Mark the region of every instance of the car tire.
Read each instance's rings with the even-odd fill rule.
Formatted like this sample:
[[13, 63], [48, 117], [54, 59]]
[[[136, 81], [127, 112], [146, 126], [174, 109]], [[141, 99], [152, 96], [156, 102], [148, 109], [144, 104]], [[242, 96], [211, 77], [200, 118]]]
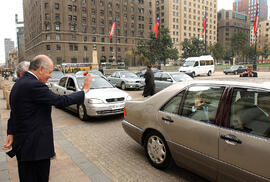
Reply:
[[225, 75], [228, 75], [228, 73], [225, 73]]
[[196, 77], [195, 76], [195, 72], [192, 72], [191, 75], [192, 78]]
[[213, 73], [209, 70], [207, 74], [209, 76], [213, 75], [211, 74]]
[[158, 169], [164, 169], [169, 168], [172, 166], [173, 162], [168, 146], [163, 136], [159, 133], [155, 131], [150, 131], [145, 138], [144, 143], [145, 155], [146, 155], [148, 160], [152, 166]]
[[121, 84], [121, 89], [124, 90], [126, 89], [125, 83], [123, 81]]
[[89, 118], [88, 117], [85, 106], [82, 104], [80, 105], [78, 105], [77, 108], [78, 115], [80, 119], [80, 120], [85, 121]]

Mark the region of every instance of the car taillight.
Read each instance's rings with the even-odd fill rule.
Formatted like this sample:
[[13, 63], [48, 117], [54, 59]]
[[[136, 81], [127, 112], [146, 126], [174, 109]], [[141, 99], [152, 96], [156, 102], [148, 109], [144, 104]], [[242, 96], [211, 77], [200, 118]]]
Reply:
[[126, 108], [124, 108], [124, 117], [126, 117]]

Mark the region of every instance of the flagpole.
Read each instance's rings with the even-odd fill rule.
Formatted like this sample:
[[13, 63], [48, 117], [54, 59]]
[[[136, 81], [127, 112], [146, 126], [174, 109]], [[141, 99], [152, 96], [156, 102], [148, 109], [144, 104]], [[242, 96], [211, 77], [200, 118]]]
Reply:
[[207, 37], [207, 25], [206, 12], [206, 5], [205, 7], [205, 16], [204, 14], [205, 18], [205, 55], [207, 55], [207, 39], [206, 41]]
[[[255, 24], [256, 28], [254, 29], [255, 33], [254, 31], [255, 35], [255, 57], [254, 55], [255, 58], [253, 62], [253, 70], [256, 71], [257, 69], [257, 54], [256, 56], [257, 52], [256, 54], [257, 39], [257, 26], [258, 28], [257, 23], [258, 21], [256, 21], [255, 23], [256, 25]], [[257, 18], [256, 16], [257, 20], [258, 20], [258, 5], [257, 3], [256, 10], [256, 14]], [[254, 16], [254, 20], [255, 22], [255, 17]]]

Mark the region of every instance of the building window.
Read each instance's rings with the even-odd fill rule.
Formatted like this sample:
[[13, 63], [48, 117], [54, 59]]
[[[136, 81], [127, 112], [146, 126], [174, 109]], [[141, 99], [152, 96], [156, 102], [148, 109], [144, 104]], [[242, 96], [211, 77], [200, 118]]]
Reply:
[[56, 40], [60, 41], [58, 40], [60, 40], [60, 35], [57, 34], [56, 36]]
[[101, 42], [105, 42], [105, 38], [101, 38]]
[[46, 13], [45, 16], [45, 20], [49, 20], [49, 14]]
[[50, 40], [50, 35], [46, 35], [46, 40]]
[[86, 26], [82, 26], [82, 32], [85, 33], [87, 32], [87, 27]]
[[51, 50], [50, 45], [46, 45], [46, 49], [48, 50]]
[[47, 9], [49, 8], [49, 3], [45, 3], [44, 5], [46, 10]]
[[60, 24], [56, 24], [55, 26], [55, 30], [58, 31], [60, 31]]
[[59, 9], [59, 3], [55, 3], [55, 9]]
[[68, 10], [71, 11], [72, 11], [72, 5], [68, 5]]
[[55, 20], [59, 20], [60, 18], [60, 14], [55, 14]]
[[83, 36], [83, 41], [87, 41], [87, 36]]
[[78, 45], [74, 45], [74, 51], [78, 51]]
[[61, 46], [60, 45], [56, 45], [56, 50], [61, 50]]
[[74, 33], [72, 36], [72, 40], [75, 41], [76, 41], [76, 35]]
[[103, 52], [105, 52], [105, 47], [103, 45], [101, 48], [102, 53]]
[[84, 51], [87, 51], [88, 49], [88, 47], [86, 46], [84, 46]]
[[96, 37], [92, 37], [92, 42], [96, 42]]
[[49, 31], [50, 29], [50, 24], [46, 24], [45, 27], [46, 31]]
[[71, 43], [69, 46], [69, 50], [72, 51], [73, 51], [73, 45]]

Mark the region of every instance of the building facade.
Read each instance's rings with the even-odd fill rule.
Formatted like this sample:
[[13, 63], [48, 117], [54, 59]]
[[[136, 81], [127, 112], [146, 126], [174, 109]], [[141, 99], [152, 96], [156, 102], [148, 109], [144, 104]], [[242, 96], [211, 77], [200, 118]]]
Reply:
[[[92, 63], [92, 53], [93, 47], [97, 47], [97, 56], [99, 62], [125, 61], [131, 49], [135, 47], [138, 40], [143, 40], [148, 39], [154, 28], [154, 11], [153, 13], [154, 0], [23, 0], [24, 18], [25, 54], [25, 58], [29, 60], [38, 54], [45, 54], [51, 57], [55, 64], [68, 63], [80, 63], [84, 62], [88, 63]], [[116, 30], [111, 40], [109, 37], [109, 33], [115, 17], [116, 17]]]
[[[181, 54], [181, 44], [186, 38], [189, 39], [195, 37], [205, 41], [205, 34], [206, 32], [206, 39], [207, 45], [214, 44], [217, 40], [217, 0], [156, 0], [156, 17], [160, 17], [160, 26], [168, 28], [170, 31], [170, 35], [172, 38], [174, 45], [179, 51]], [[207, 20], [206, 23], [206, 31], [202, 35], [203, 27], [203, 19], [205, 15]]]
[[267, 44], [269, 50], [270, 48], [270, 20], [266, 20], [268, 21], [264, 21], [260, 22], [258, 30], [259, 33], [257, 37], [258, 37], [257, 40], [257, 48], [259, 51], [263, 51], [264, 48]]
[[268, 7], [267, 0], [234, 0], [233, 5], [233, 11], [235, 11], [243, 13], [249, 16], [250, 20], [250, 21], [254, 21], [254, 18], [256, 14], [257, 4], [258, 6], [258, 22], [267, 20], [268, 12]]
[[14, 41], [10, 40], [12, 39], [7, 38], [5, 39], [4, 40], [5, 54], [5, 63], [7, 66], [9, 57], [9, 52], [14, 49]]
[[17, 38], [18, 54], [18, 62], [21, 62], [25, 60], [24, 56], [25, 52], [25, 48], [24, 31], [24, 22], [20, 21], [18, 21], [18, 16], [16, 13], [15, 18]]
[[217, 28], [218, 26], [217, 32], [218, 42], [220, 42], [224, 44], [227, 48], [230, 48], [231, 46], [231, 39], [236, 33], [243, 32], [247, 35], [248, 38], [250, 38], [250, 21], [247, 15], [230, 10], [220, 10], [218, 13], [218, 23]]

